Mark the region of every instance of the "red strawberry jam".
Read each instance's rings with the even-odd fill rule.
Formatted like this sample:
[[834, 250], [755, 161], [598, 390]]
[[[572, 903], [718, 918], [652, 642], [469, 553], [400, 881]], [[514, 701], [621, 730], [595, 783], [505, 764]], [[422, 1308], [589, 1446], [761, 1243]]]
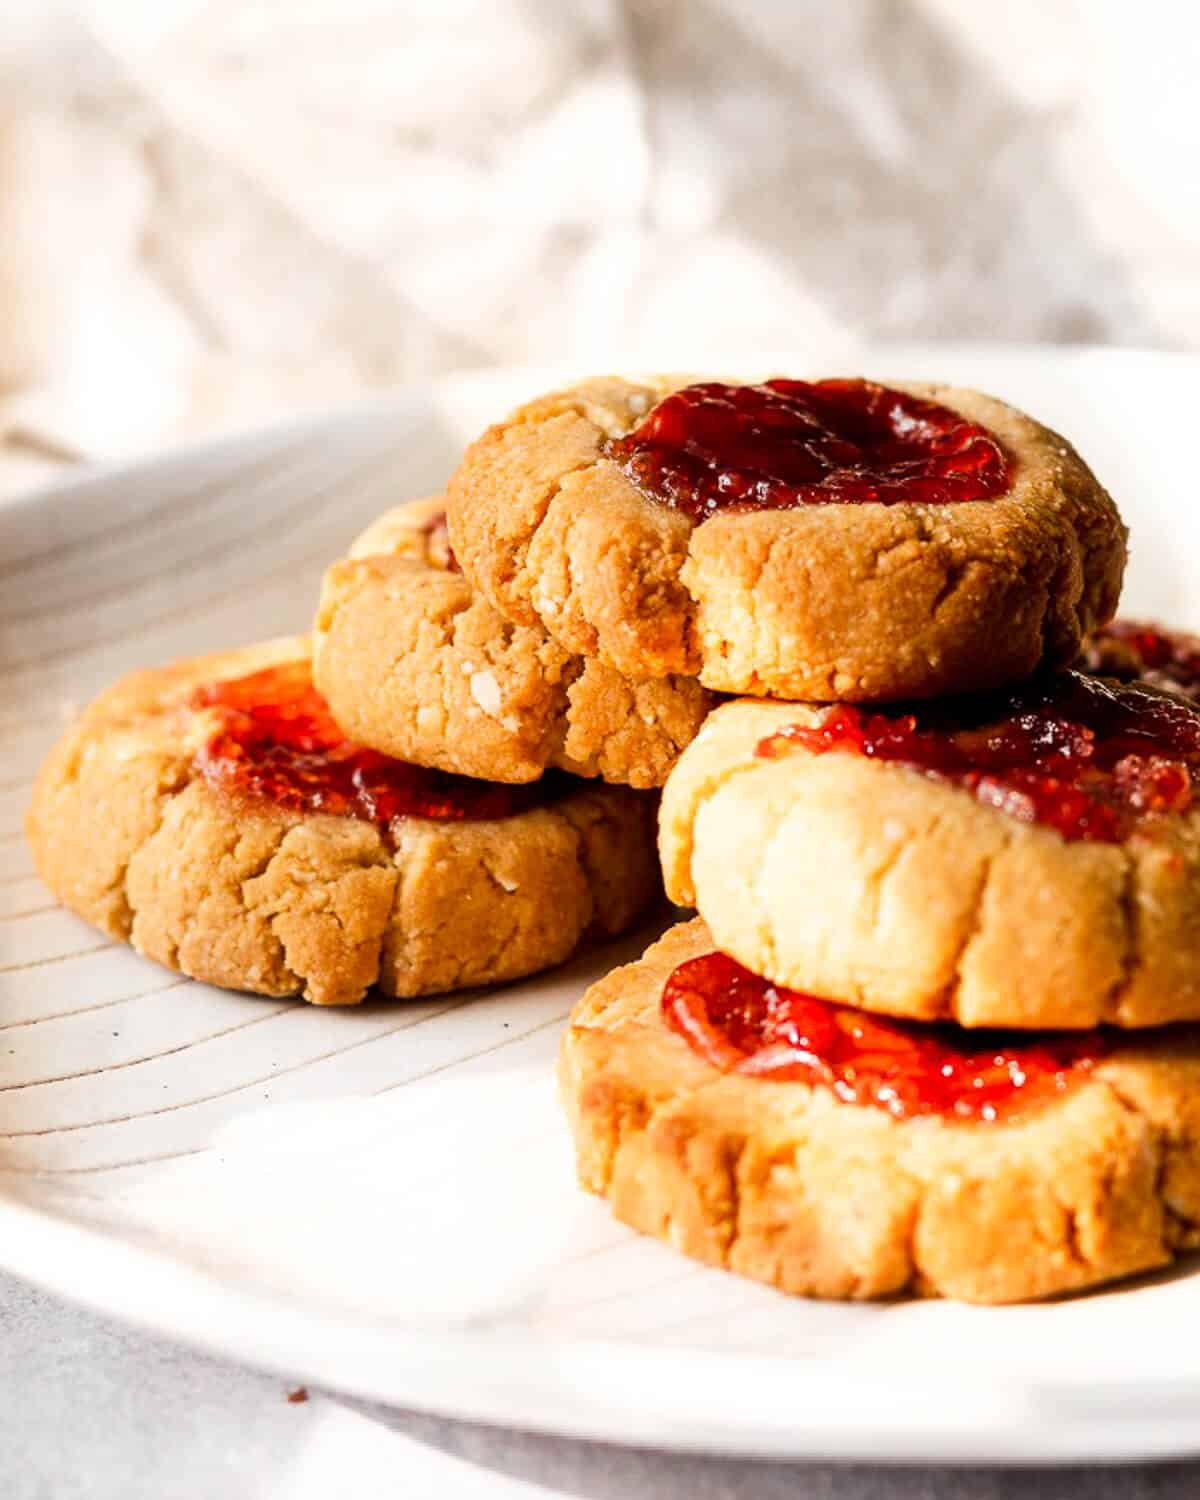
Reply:
[[794, 723], [758, 744], [759, 756], [777, 757], [798, 745], [813, 753], [839, 750], [906, 765], [965, 788], [979, 800], [1023, 822], [1047, 824], [1066, 839], [1118, 843], [1151, 816], [1185, 812], [1193, 803], [1193, 777], [1200, 774], [1200, 708], [1139, 683], [1120, 683], [1066, 671], [1037, 679], [1005, 693], [948, 704], [929, 704], [908, 712], [884, 712], [839, 704], [815, 728]]
[[989, 431], [943, 406], [864, 380], [801, 381], [774, 379], [758, 385], [695, 384], [661, 400], [631, 434], [608, 444], [607, 453], [644, 494], [700, 520], [725, 509], [783, 509], [816, 504], [939, 504], [989, 499], [1010, 488], [1010, 459]]
[[190, 708], [215, 711], [217, 726], [196, 760], [207, 780], [227, 791], [248, 797], [266, 799], [289, 811], [349, 816], [387, 826], [396, 818], [408, 816], [440, 820], [476, 820], [508, 817], [552, 800], [565, 792], [566, 780], [555, 775], [528, 785], [513, 786], [477, 780], [396, 760], [347, 741], [312, 682], [309, 662], [294, 661], [231, 680], [214, 682], [197, 688], [189, 701]]
[[966, 1121], [992, 1121], [1051, 1098], [1081, 1080], [1106, 1051], [1105, 1033], [1038, 1033], [1034, 1041], [1028, 1034], [965, 1030], [955, 1026], [905, 1022], [877, 1016], [771, 984], [720, 952], [713, 952], [682, 963], [668, 978], [660, 1001], [665, 1019], [701, 1057], [724, 1072], [828, 1088], [842, 1102], [876, 1107], [899, 1119], [931, 1115]]
[[1125, 681], [1142, 681], [1200, 702], [1200, 638], [1185, 633], [1168, 631], [1153, 625], [1127, 621], [1117, 621], [1092, 633], [1084, 643], [1078, 665], [1080, 670]]

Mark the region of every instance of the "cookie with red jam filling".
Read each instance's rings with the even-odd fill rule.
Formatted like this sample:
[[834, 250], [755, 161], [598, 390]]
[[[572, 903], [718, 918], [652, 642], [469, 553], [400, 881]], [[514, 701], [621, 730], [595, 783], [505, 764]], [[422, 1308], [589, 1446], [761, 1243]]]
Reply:
[[1022, 1028], [1148, 1027], [1200, 1017], [1200, 705], [1151, 685], [1066, 670], [987, 695], [904, 707], [791, 705], [740, 700], [718, 709], [680, 760], [664, 792], [659, 838], [668, 895], [704, 916], [719, 947], [773, 982], [896, 1016]]
[[220, 986], [324, 1004], [354, 1003], [373, 986], [384, 996], [411, 998], [519, 977], [563, 961], [587, 935], [613, 935], [629, 925], [660, 889], [653, 844], [653, 798], [627, 789], [586, 783], [557, 772], [527, 787], [474, 780], [390, 758], [348, 740], [313, 684], [306, 640], [283, 639], [132, 674], [101, 695], [54, 748], [39, 773], [25, 826], [38, 870], [57, 898], [91, 924], [172, 969]]
[[1084, 642], [1075, 665], [1078, 670], [1127, 682], [1142, 682], [1200, 702], [1200, 636], [1153, 623], [1119, 619], [1093, 632]]
[[524, 405], [471, 444], [447, 491], [452, 546], [467, 578], [509, 621], [540, 625], [565, 648], [636, 675], [694, 674], [713, 691], [826, 702], [918, 699], [998, 686], [1072, 659], [1084, 635], [1113, 615], [1124, 569], [1126, 532], [1110, 497], [1066, 440], [995, 398], [950, 386], [774, 379], [758, 384], [608, 379], [589, 381]]
[[560, 1051], [560, 1087], [574, 1136], [580, 1182], [607, 1201], [618, 1219], [691, 1257], [795, 1294], [839, 1300], [928, 1294], [977, 1303], [1010, 1303], [1078, 1291], [1165, 1265], [1200, 1240], [1200, 1032], [1188, 1025], [1145, 1037], [1105, 1031], [994, 1035], [875, 1018], [761, 981], [719, 951], [701, 920], [674, 927], [641, 958], [594, 984], [575, 1008]]

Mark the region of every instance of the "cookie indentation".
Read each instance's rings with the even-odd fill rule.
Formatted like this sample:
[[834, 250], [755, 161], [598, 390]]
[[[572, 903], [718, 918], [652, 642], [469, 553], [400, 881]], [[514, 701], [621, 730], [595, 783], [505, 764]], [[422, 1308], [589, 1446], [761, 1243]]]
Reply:
[[1119, 683], [1069, 671], [1042, 678], [1003, 695], [952, 704], [932, 705], [910, 713], [869, 712], [852, 705], [838, 705], [817, 724], [791, 724], [759, 741], [756, 754], [775, 758], [796, 744], [813, 753], [840, 750], [909, 766], [968, 790], [977, 800], [1023, 822], [1044, 824], [1068, 839], [1118, 844], [1149, 816], [1185, 813], [1193, 802], [1193, 777], [1200, 763], [1200, 713], [1192, 704], [1136, 682]]
[[711, 952], [685, 961], [672, 971], [663, 988], [661, 1006], [665, 1020], [700, 1056], [723, 1072], [826, 1088], [842, 1103], [877, 1107], [897, 1119], [927, 1116], [989, 1122], [1015, 1115], [1061, 1094], [1082, 1080], [1109, 1049], [1106, 1033], [1022, 1035], [1002, 1032], [968, 1032], [956, 1026], [914, 1024], [876, 1016], [774, 984], [754, 974], [723, 953]]
[[534, 783], [515, 785], [487, 782], [394, 759], [350, 742], [335, 722], [323, 697], [312, 684], [310, 662], [298, 659], [243, 676], [202, 685], [191, 694], [190, 708], [214, 713], [217, 726], [197, 755], [197, 767], [212, 785], [231, 794], [267, 800], [288, 811], [350, 816], [387, 827], [397, 818], [418, 817], [440, 821], [485, 820], [510, 817], [548, 803], [565, 793], [566, 783], [553, 773]]
[[1084, 643], [1076, 666], [1095, 675], [1112, 677], [1122, 681], [1141, 681], [1200, 702], [1200, 637], [1142, 622], [1120, 620], [1094, 631]]
[[607, 452], [642, 492], [699, 520], [725, 509], [784, 509], [813, 504], [943, 504], [987, 499], [1005, 492], [1010, 484], [1010, 460], [997, 438], [984, 427], [937, 403], [858, 378], [805, 382], [777, 378], [755, 386], [708, 382], [688, 386], [661, 400], [633, 432], [608, 444]]

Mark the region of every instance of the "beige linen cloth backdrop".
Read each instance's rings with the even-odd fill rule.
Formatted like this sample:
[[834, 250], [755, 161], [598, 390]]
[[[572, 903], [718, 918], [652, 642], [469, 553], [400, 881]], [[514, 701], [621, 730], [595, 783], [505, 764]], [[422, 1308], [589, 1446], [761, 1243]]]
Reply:
[[30, 486], [73, 461], [120, 458], [343, 400], [402, 379], [502, 361], [693, 362], [706, 347], [851, 348], [857, 338], [928, 337], [1103, 341], [1176, 348], [1200, 346], [1199, 22], [1171, 0], [1004, 0], [443, 0], [4, 0], [0, 27], [0, 493]]

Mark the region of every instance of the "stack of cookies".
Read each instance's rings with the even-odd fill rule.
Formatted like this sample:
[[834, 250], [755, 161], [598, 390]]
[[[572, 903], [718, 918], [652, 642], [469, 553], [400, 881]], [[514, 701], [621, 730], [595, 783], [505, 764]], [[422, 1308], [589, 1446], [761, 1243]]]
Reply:
[[327, 1004], [432, 994], [528, 975], [632, 924], [665, 891], [698, 913], [580, 999], [563, 1042], [560, 1073], [584, 1186], [607, 1197], [619, 1218], [699, 1259], [808, 1296], [869, 1297], [915, 1291], [989, 1302], [1046, 1296], [1161, 1265], [1200, 1234], [1200, 1033], [1171, 1023], [1200, 1020], [1200, 827], [1190, 801], [1200, 759], [1200, 651], [1190, 639], [1114, 625], [1126, 535], [1113, 502], [1066, 440], [996, 400], [953, 387], [775, 380], [758, 385], [600, 379], [524, 405], [469, 446], [443, 497], [400, 506], [376, 522], [327, 573], [312, 632], [127, 677], [90, 706], [42, 767], [27, 825], [40, 871], [60, 899], [98, 927], [181, 972], [233, 988]]
[[560, 963], [584, 941], [616, 936], [662, 896], [654, 836], [658, 785], [709, 709], [709, 696], [695, 681], [642, 683], [572, 657], [538, 629], [514, 627], [472, 594], [449, 549], [441, 500], [404, 505], [379, 520], [329, 572], [313, 632], [134, 673], [100, 695], [58, 744], [40, 770], [26, 826], [39, 871], [61, 901], [100, 929], [175, 970], [216, 985], [330, 1005], [358, 1002], [373, 988], [387, 997], [415, 998], [522, 977]]
[[1200, 761], [1196, 642], [1106, 624], [1117, 606], [1126, 534], [1111, 499], [1065, 440], [994, 400], [952, 388], [774, 381], [763, 386], [593, 387], [539, 404], [482, 441], [452, 487], [451, 529], [470, 575], [509, 612], [535, 616], [566, 642], [642, 671], [687, 671], [734, 700], [717, 707], [666, 781], [659, 843], [668, 896], [700, 914], [592, 988], [576, 1008], [562, 1049], [561, 1078], [583, 1180], [622, 1220], [696, 1258], [800, 1294], [840, 1298], [922, 1293], [995, 1303], [1067, 1292], [1163, 1264], [1200, 1240], [1200, 1031], [1171, 1023], [1200, 1020], [1200, 824], [1191, 796]]

